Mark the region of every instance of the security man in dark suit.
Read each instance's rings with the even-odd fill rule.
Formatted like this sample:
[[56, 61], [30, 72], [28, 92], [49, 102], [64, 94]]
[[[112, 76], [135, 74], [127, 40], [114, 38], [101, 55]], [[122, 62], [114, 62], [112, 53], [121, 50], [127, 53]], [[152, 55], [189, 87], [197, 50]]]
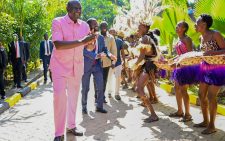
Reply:
[[23, 64], [25, 63], [24, 56], [25, 56], [24, 52], [25, 54], [24, 47], [24, 43], [20, 41], [18, 41], [18, 35], [16, 34], [13, 35], [14, 40], [15, 41], [13, 41], [8, 45], [9, 47], [9, 54], [10, 62], [12, 63], [14, 79], [14, 87], [21, 88], [22, 88], [21, 83], [21, 77]]
[[23, 79], [26, 83], [27, 81], [27, 63], [30, 57], [30, 44], [27, 42], [25, 42], [23, 37], [21, 37], [21, 42], [23, 42], [24, 46], [24, 55], [25, 53], [24, 60], [25, 62], [22, 68], [22, 81]]
[[[51, 40], [49, 40], [48, 35], [46, 32], [44, 35], [44, 42], [43, 40], [40, 44], [40, 58], [43, 62], [44, 74], [44, 81], [45, 85], [47, 81], [47, 74], [50, 62], [50, 60], [53, 48], [53, 44]], [[51, 71], [50, 73], [50, 79], [51, 77]]]
[[4, 101], [5, 97], [5, 92], [4, 87], [5, 89], [4, 80], [4, 72], [6, 68], [7, 64], [7, 56], [6, 51], [2, 44], [1, 39], [0, 42], [0, 91], [1, 99], [3, 99]]

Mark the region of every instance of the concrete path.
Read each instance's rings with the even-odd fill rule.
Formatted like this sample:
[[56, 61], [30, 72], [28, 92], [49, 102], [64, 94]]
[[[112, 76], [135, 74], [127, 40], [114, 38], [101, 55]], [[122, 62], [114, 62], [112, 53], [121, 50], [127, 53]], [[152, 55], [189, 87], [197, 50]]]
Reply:
[[[193, 116], [193, 122], [186, 123], [186, 124], [179, 122], [179, 119], [171, 118], [168, 117], [169, 113], [176, 111], [176, 102], [174, 96], [169, 96], [166, 92], [159, 88], [156, 89], [159, 96], [160, 103], [153, 105], [160, 118], [159, 122], [151, 123], [144, 123], [143, 119], [147, 118], [149, 114], [145, 108], [139, 106], [140, 102], [136, 97], [136, 94], [129, 90], [125, 91], [121, 90], [122, 101], [117, 101], [113, 98], [107, 99], [108, 103], [104, 106], [108, 110], [108, 114], [95, 113], [94, 97], [93, 84], [91, 84], [90, 93], [89, 91], [88, 107], [89, 115], [82, 115], [80, 100], [81, 97], [79, 95], [79, 103], [77, 113], [77, 119], [78, 127], [85, 132], [85, 136], [81, 137], [75, 137], [70, 134], [66, 134], [67, 141], [92, 141], [94, 140], [103, 141], [170, 141], [174, 140], [181, 141], [185, 140], [189, 141], [225, 141], [225, 117], [217, 115], [216, 124], [218, 131], [216, 134], [206, 136], [201, 134], [202, 129], [193, 128], [193, 124], [202, 121], [202, 116], [199, 107], [192, 106], [191, 113]], [[52, 141], [54, 137], [53, 115], [52, 90], [52, 84], [48, 83], [47, 85], [42, 85], [25, 97], [14, 107], [0, 115], [0, 141]]]

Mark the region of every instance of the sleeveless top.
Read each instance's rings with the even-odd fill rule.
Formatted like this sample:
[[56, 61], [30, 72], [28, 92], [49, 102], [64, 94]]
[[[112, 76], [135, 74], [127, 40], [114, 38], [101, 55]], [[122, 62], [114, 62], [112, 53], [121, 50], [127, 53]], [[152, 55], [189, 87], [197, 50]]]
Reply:
[[211, 39], [209, 41], [205, 42], [201, 42], [200, 47], [202, 51], [208, 51], [212, 50], [215, 51], [220, 50], [220, 48], [216, 41], [214, 40], [213, 39], [213, 35], [212, 33]]
[[212, 50], [217, 51], [215, 50], [220, 50], [220, 48], [216, 41], [211, 39], [212, 40], [210, 40], [206, 42], [201, 43], [200, 47], [202, 51], [208, 51]]
[[188, 52], [188, 50], [186, 46], [183, 42], [179, 40], [175, 47], [176, 53], [179, 55], [181, 55]]

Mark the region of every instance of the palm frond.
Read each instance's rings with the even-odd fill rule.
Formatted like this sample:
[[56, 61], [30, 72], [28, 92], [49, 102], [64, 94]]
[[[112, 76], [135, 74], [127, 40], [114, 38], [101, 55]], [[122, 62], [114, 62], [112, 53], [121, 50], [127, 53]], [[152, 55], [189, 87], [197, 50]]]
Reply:
[[223, 34], [225, 35], [225, 27], [224, 29], [225, 21], [225, 9], [224, 11], [225, 5], [225, 1], [223, 0], [198, 0], [195, 6], [195, 16], [197, 17], [201, 14], [205, 13], [211, 15], [213, 18], [214, 22], [211, 28], [219, 31]]

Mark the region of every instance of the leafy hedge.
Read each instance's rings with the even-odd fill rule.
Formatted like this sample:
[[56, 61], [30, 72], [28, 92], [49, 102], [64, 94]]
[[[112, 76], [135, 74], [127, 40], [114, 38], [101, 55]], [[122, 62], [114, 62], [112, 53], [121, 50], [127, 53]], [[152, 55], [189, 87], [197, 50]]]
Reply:
[[0, 12], [0, 20], [1, 18], [0, 23], [0, 40], [2, 40], [5, 47], [6, 45], [7, 47], [7, 42], [8, 44], [11, 40], [13, 33], [14, 33], [17, 26], [17, 21], [10, 15], [6, 13], [2, 12]]

